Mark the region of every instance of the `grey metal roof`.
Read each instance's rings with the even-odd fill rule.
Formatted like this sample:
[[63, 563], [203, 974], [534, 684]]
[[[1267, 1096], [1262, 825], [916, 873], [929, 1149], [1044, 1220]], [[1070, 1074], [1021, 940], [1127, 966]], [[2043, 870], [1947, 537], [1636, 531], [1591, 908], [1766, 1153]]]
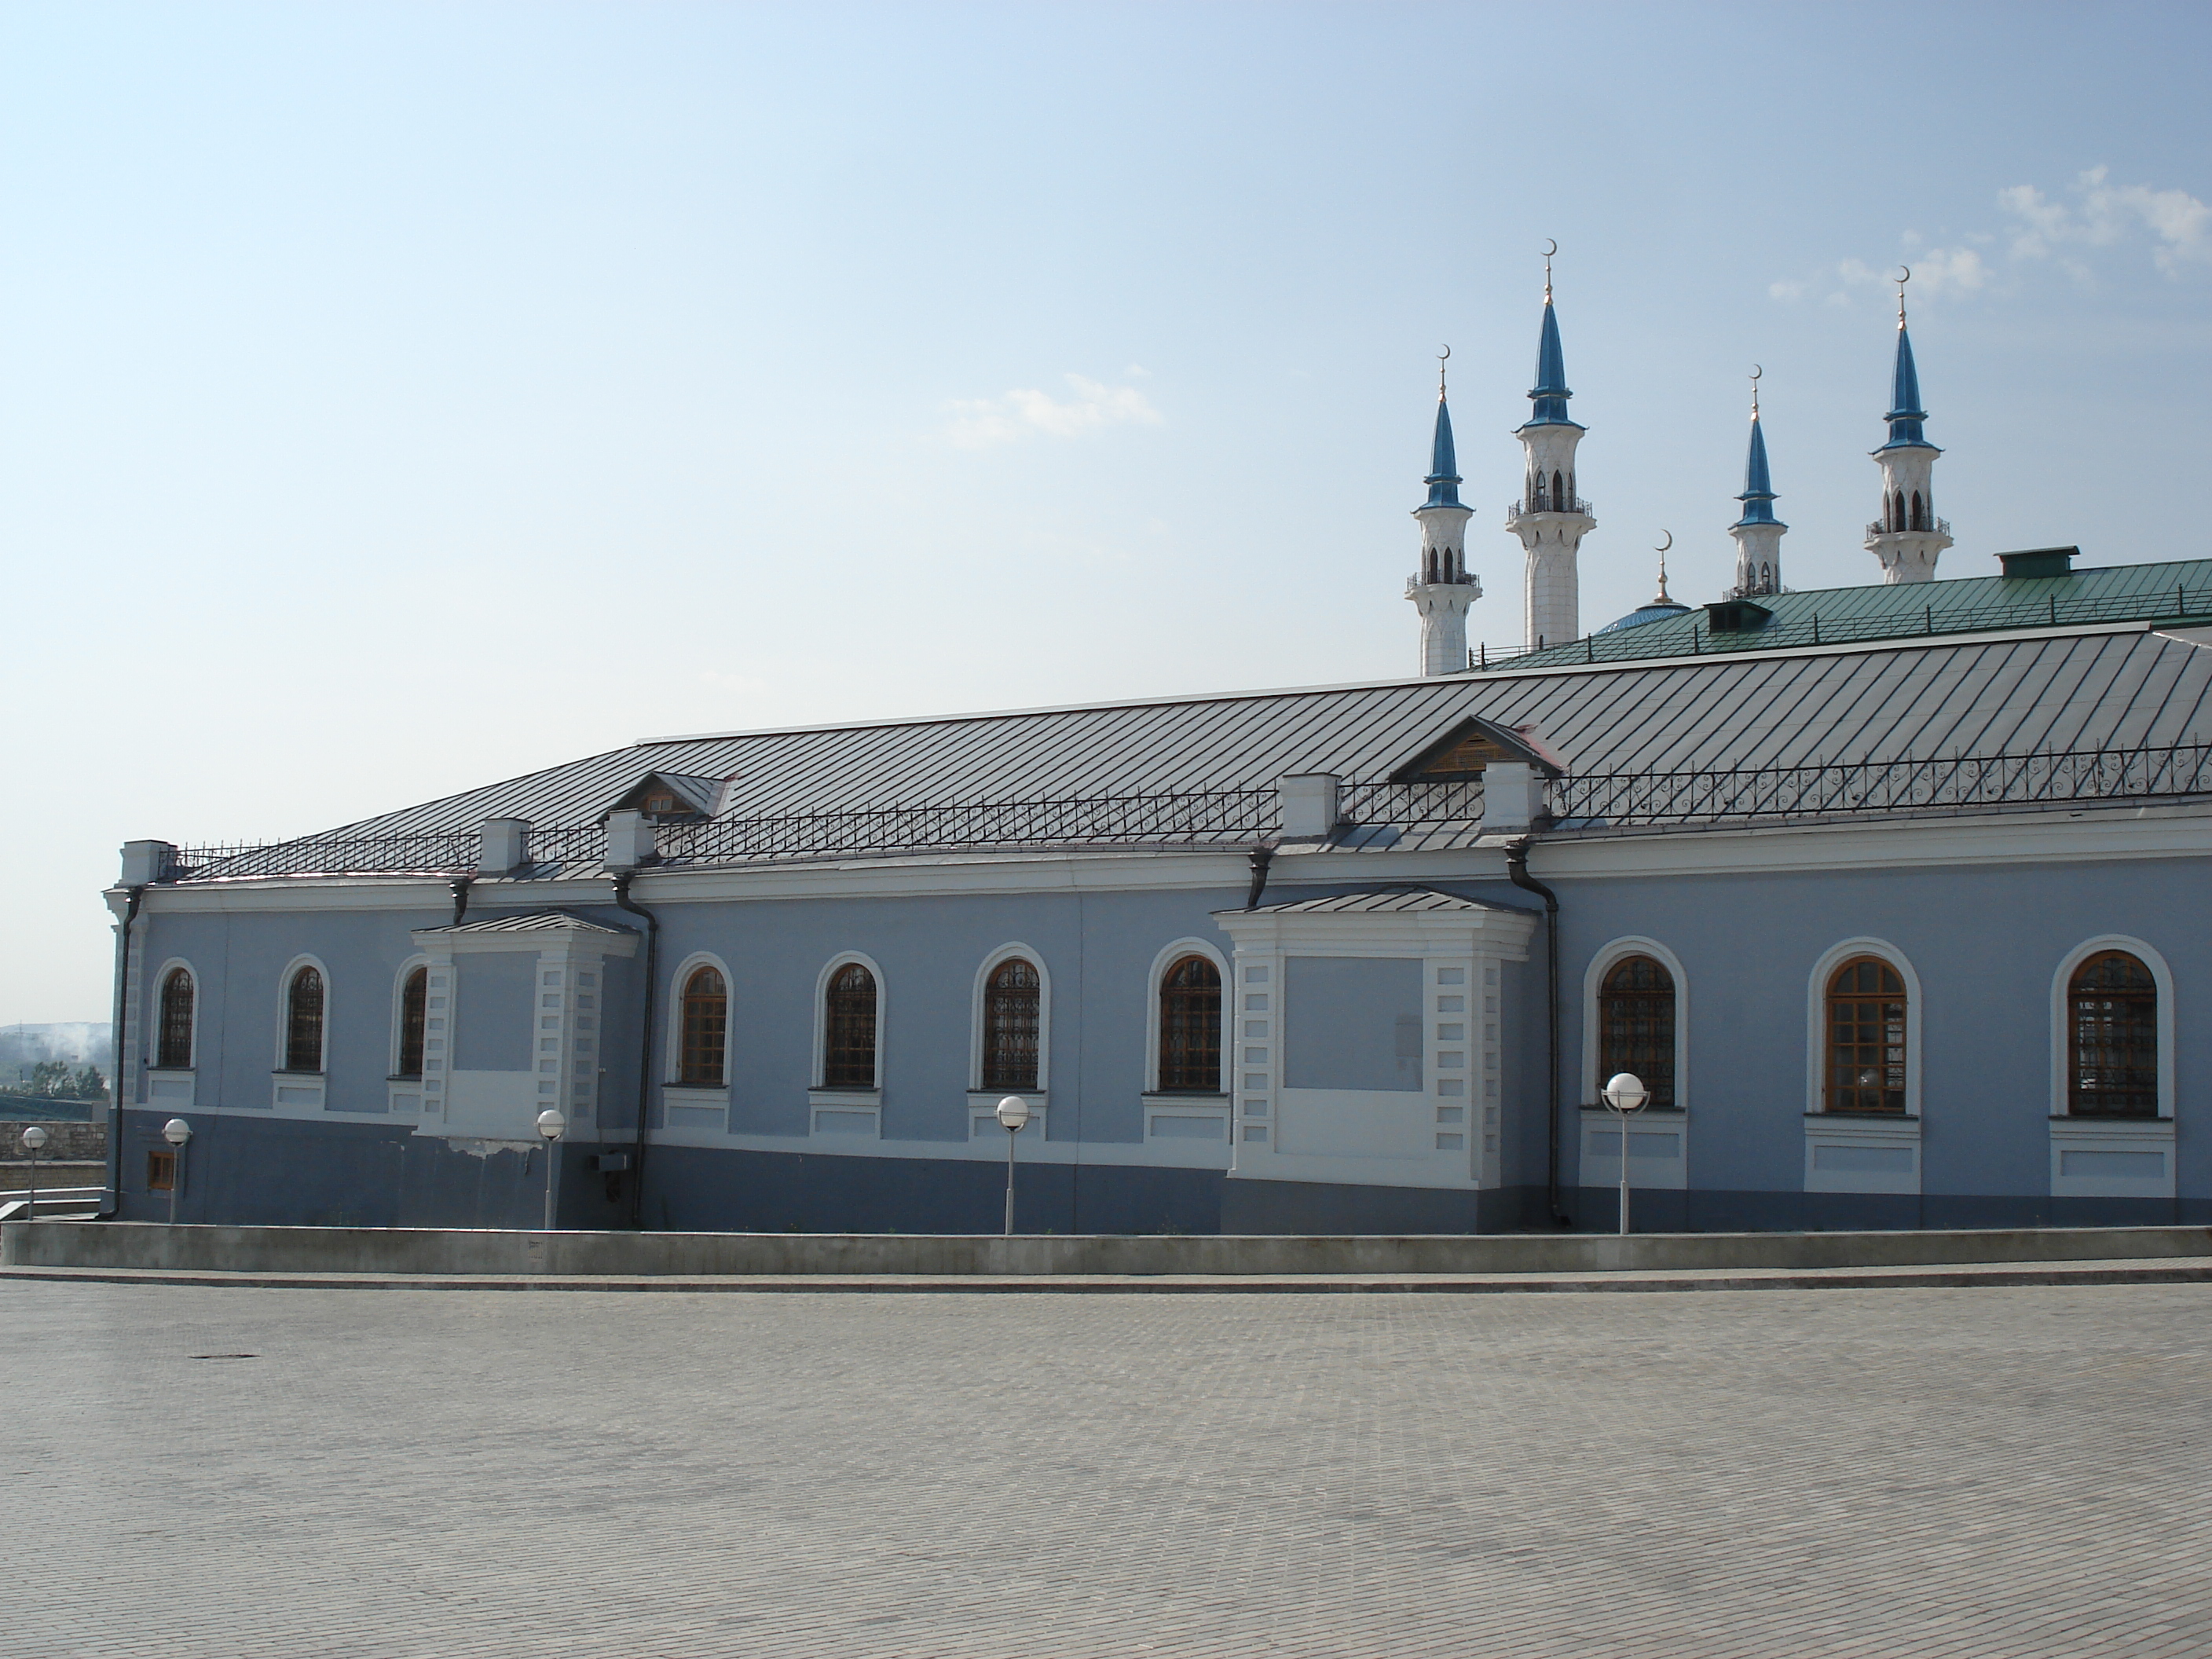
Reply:
[[1502, 911], [1516, 908], [1427, 889], [1394, 888], [1376, 890], [1261, 906], [1253, 910], [1236, 914], [1360, 914], [1427, 912]]
[[609, 926], [557, 910], [541, 911], [493, 916], [453, 925], [416, 929], [416, 933], [461, 934], [495, 933], [563, 930], [614, 935], [635, 931], [628, 928]]
[[1286, 773], [1332, 772], [1347, 780], [1381, 780], [1469, 714], [1508, 726], [1534, 726], [1580, 776], [2143, 746], [2212, 740], [2212, 650], [2146, 631], [2083, 635], [2057, 630], [2033, 637], [1767, 653], [1508, 675], [1476, 676], [662, 740], [604, 753], [385, 814], [325, 834], [369, 836], [471, 830], [489, 816], [521, 817], [541, 827], [588, 824], [647, 769], [730, 779], [720, 815], [725, 820], [959, 803], [1065, 800], [1270, 787]]

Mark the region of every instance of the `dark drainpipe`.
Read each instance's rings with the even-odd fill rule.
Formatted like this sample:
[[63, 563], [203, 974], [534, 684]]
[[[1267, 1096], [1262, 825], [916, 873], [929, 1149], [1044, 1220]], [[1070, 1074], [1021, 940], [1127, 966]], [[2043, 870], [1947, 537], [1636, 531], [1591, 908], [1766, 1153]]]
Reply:
[[463, 922], [468, 906], [472, 878], [462, 877], [452, 880], [449, 884], [453, 901], [453, 912], [451, 926], [459, 927]]
[[119, 1211], [121, 1194], [121, 1135], [125, 1079], [127, 1074], [125, 1058], [125, 1016], [130, 968], [132, 926], [141, 908], [146, 885], [139, 884], [127, 888], [127, 907], [121, 921], [119, 962], [114, 997], [112, 1038], [113, 1054], [106, 1163], [106, 1207], [100, 1211], [99, 1219], [112, 1218]]
[[1247, 911], [1255, 908], [1267, 884], [1270, 867], [1275, 851], [1273, 844], [1263, 842], [1250, 853], [1249, 860], [1252, 877], [1245, 908]]
[[644, 918], [647, 928], [636, 1115], [630, 1170], [630, 1228], [642, 1231], [642, 1174], [647, 1140], [647, 1118], [651, 1091], [657, 967], [658, 918], [630, 899], [629, 891], [635, 872], [621, 872], [613, 876], [613, 897], [617, 907]]
[[1552, 1219], [1559, 1225], [1571, 1225], [1571, 1219], [1563, 1209], [1561, 1182], [1561, 1105], [1559, 1083], [1559, 901], [1554, 890], [1529, 874], [1527, 863], [1528, 842], [1525, 837], [1506, 848], [1509, 878], [1516, 885], [1540, 896], [1545, 902], [1547, 933], [1548, 1116], [1548, 1201]]

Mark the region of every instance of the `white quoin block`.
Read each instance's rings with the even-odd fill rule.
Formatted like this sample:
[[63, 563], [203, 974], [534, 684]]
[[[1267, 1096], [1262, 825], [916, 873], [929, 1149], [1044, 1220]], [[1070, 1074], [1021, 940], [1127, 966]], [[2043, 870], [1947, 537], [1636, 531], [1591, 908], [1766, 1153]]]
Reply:
[[1543, 810], [1543, 783], [1534, 767], [1526, 763], [1491, 762], [1483, 771], [1484, 811], [1480, 831], [1485, 835], [1527, 833]]
[[611, 812], [606, 822], [607, 845], [605, 861], [611, 868], [633, 869], [650, 861], [657, 852], [653, 826], [640, 812], [631, 809]]
[[527, 860], [527, 844], [530, 825], [527, 821], [514, 818], [494, 817], [483, 821], [477, 874], [487, 876], [502, 876], [521, 866]]
[[1328, 836], [1338, 822], [1339, 778], [1330, 774], [1285, 775], [1278, 784], [1282, 812], [1282, 836], [1286, 839], [1316, 839]]
[[137, 840], [126, 842], [121, 849], [121, 871], [118, 885], [127, 888], [154, 884], [165, 878], [177, 850], [173, 844], [160, 840]]

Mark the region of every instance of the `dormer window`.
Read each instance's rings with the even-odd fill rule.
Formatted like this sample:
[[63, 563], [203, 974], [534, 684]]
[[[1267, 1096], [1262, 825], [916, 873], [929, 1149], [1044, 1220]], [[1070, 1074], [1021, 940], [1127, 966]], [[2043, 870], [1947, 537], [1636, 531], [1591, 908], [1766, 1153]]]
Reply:
[[665, 790], [658, 790], [646, 795], [640, 810], [650, 817], [660, 817], [672, 814], [677, 809], [677, 801], [672, 793]]

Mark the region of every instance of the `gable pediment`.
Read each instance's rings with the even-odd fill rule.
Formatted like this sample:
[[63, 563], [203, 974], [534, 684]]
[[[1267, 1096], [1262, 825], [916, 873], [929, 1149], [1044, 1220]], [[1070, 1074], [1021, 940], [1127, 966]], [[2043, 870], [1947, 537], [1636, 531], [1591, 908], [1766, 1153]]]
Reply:
[[1547, 776], [1559, 776], [1566, 771], [1565, 761], [1545, 745], [1534, 727], [1512, 727], [1471, 716], [1462, 718], [1391, 774], [1393, 782], [1463, 781], [1479, 778], [1491, 763], [1505, 762], [1532, 765]]

